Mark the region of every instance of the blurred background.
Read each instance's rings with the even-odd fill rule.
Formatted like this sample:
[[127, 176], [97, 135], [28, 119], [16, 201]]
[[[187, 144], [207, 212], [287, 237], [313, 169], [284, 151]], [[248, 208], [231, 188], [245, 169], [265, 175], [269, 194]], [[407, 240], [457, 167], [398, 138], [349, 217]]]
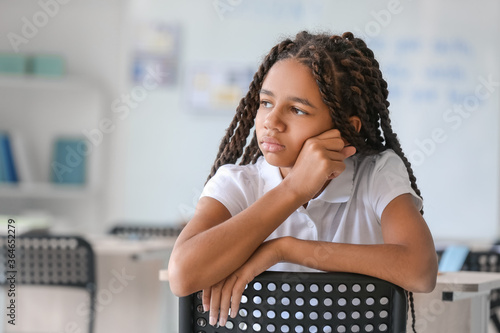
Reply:
[[[218, 149], [218, 145], [261, 60], [277, 42], [302, 30], [338, 33], [350, 31], [363, 38], [374, 51], [389, 86], [393, 125], [412, 164], [424, 198], [425, 217], [437, 242], [495, 242], [498, 236], [499, 214], [499, 152], [500, 26], [500, 4], [493, 0], [468, 1], [388, 0], [346, 2], [319, 0], [209, 0], [205, 1], [139, 0], [38, 0], [0, 0], [0, 132], [2, 164], [0, 168], [0, 213], [3, 225], [9, 217], [15, 217], [21, 230], [44, 229], [93, 235], [106, 234], [116, 224], [155, 225], [178, 227], [190, 219]], [[172, 321], [156, 312], [146, 331], [175, 332]], [[140, 290], [122, 302], [138, 302], [144, 290]], [[165, 264], [164, 258], [151, 269], [152, 281], [158, 278], [154, 269]], [[161, 304], [154, 309], [169, 309], [162, 297]], [[141, 324], [141, 313], [138, 309], [134, 321]], [[101, 270], [111, 271], [108, 265]]]

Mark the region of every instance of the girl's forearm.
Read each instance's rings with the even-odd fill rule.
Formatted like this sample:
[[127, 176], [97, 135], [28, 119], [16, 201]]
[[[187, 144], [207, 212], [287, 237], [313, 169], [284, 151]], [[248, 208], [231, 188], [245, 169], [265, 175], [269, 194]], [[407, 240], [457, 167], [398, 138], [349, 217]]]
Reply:
[[[304, 199], [295, 193], [287, 190], [286, 186], [278, 186], [266, 194], [245, 210], [223, 222], [200, 232], [193, 231], [193, 237], [182, 239], [176, 244], [172, 253], [169, 265], [169, 278], [172, 290], [179, 295], [185, 295], [211, 286], [225, 278], [241, 266], [273, 231], [299, 207]], [[203, 216], [194, 215], [193, 219], [203, 219]], [[194, 266], [200, 274], [193, 274]]]
[[319, 270], [350, 272], [373, 276], [393, 283], [400, 286], [409, 291], [420, 292], [430, 292], [435, 287], [437, 272], [435, 253], [426, 256], [425, 253], [432, 253], [432, 251], [420, 251], [404, 245], [392, 244], [363, 245], [300, 240], [288, 236], [285, 242], [280, 243], [280, 251], [283, 261], [302, 265]]

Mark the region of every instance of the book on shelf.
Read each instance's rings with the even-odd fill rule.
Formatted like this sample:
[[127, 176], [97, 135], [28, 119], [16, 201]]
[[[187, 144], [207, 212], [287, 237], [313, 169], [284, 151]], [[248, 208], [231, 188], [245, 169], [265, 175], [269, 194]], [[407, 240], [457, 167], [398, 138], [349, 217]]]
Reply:
[[28, 186], [30, 188], [35, 185], [46, 184], [56, 184], [85, 185], [87, 177], [87, 143], [84, 137], [56, 137], [53, 142], [52, 154], [48, 159], [50, 166], [50, 171], [49, 178], [43, 182], [43, 175], [34, 175], [41, 168], [37, 168], [35, 164], [33, 150], [30, 151], [25, 141], [20, 133], [14, 132], [0, 131], [0, 184]]
[[83, 185], [86, 181], [86, 175], [87, 163], [86, 159], [87, 151], [86, 141], [84, 138], [72, 137], [68, 138], [57, 138], [54, 143], [53, 152], [53, 157], [51, 163], [51, 182], [58, 184], [62, 184]]
[[27, 184], [34, 183], [35, 179], [33, 165], [29, 159], [29, 156], [26, 144], [21, 134], [14, 131], [0, 131], [0, 183], [18, 184], [19, 183]]
[[37, 170], [35, 168], [35, 164], [30, 158], [28, 150], [29, 148], [21, 133], [15, 132], [10, 133], [12, 150], [13, 150], [14, 161], [16, 168], [18, 176], [18, 182], [25, 184], [31, 184], [36, 182], [36, 179], [40, 179], [40, 177], [36, 177], [35, 174]]
[[0, 182], [7, 183], [18, 183], [19, 179], [13, 152], [11, 138], [8, 132], [1, 132], [0, 135]]

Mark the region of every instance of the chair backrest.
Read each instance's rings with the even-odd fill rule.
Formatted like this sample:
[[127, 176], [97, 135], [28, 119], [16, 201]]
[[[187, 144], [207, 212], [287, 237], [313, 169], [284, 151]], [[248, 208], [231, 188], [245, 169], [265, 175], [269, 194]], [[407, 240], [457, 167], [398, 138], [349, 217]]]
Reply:
[[127, 225], [123, 224], [114, 226], [109, 232], [109, 234], [124, 238], [131, 239], [147, 239], [151, 238], [172, 237], [177, 237], [182, 229], [181, 227], [165, 226], [155, 226], [133, 225]]
[[[468, 255], [462, 268], [462, 270], [469, 271], [494, 272], [500, 272], [500, 253], [493, 251], [471, 251]], [[500, 307], [500, 289], [495, 289], [491, 291], [490, 298], [490, 306], [492, 309]]]
[[83, 288], [88, 291], [90, 297], [89, 322], [89, 332], [93, 332], [95, 311], [95, 300], [96, 286], [94, 253], [90, 244], [84, 239], [78, 236], [65, 236], [45, 235], [43, 236], [18, 236], [14, 239], [4, 236], [0, 237], [0, 280], [0, 285], [6, 285], [9, 272], [15, 272], [16, 283], [28, 285], [39, 285]]
[[201, 292], [180, 299], [179, 316], [179, 333], [203, 332], [207, 333], [218, 332], [283, 332], [297, 333], [362, 332], [406, 332], [407, 312], [408, 305], [405, 290], [386, 281], [363, 275], [347, 273], [309, 273], [287, 272], [264, 272], [253, 280], [245, 289], [236, 319], [229, 318], [225, 327], [213, 327], [208, 324], [208, 313], [203, 313]]
[[462, 270], [471, 271], [498, 272], [500, 272], [500, 253], [489, 251], [471, 251], [468, 255], [463, 266]]

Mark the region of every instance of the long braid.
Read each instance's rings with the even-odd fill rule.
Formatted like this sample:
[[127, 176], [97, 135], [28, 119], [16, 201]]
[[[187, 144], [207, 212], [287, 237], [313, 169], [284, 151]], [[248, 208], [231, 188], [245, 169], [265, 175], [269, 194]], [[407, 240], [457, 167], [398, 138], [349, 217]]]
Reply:
[[[402, 160], [406, 167], [409, 177], [411, 185], [417, 195], [421, 196], [421, 193], [417, 186], [415, 177], [410, 163], [404, 154], [396, 134], [393, 132], [388, 108], [389, 104], [387, 100], [388, 93], [386, 81], [382, 78], [382, 74], [379, 68], [379, 64], [375, 59], [373, 53], [361, 39], [354, 39], [351, 33], [349, 33], [342, 36], [348, 39], [355, 40], [356, 47], [366, 56], [371, 60], [371, 63], [374, 69], [372, 72], [378, 84], [373, 85], [376, 89], [378, 91], [382, 93], [383, 99], [380, 99], [378, 94], [373, 94], [378, 105], [382, 103], [386, 106], [382, 108], [378, 108], [378, 114], [380, 121], [380, 126], [383, 130], [385, 141], [385, 147], [393, 150]], [[412, 319], [412, 328], [413, 332], [416, 332], [415, 325], [416, 321], [413, 292], [408, 292], [408, 300], [410, 307], [410, 311]], [[423, 210], [421, 210], [421, 214], [423, 214]]]
[[243, 165], [253, 163], [255, 163], [258, 158], [258, 157], [262, 156], [262, 153], [259, 148], [256, 133], [254, 130], [254, 134], [252, 139], [250, 143], [246, 148], [240, 164]]
[[[330, 109], [334, 126], [341, 130], [342, 136], [357, 148], [358, 152], [365, 154], [374, 154], [390, 148], [401, 158], [407, 169], [411, 185], [418, 196], [422, 195], [416, 184], [416, 179], [410, 164], [403, 152], [398, 139], [391, 126], [388, 107], [389, 106], [387, 84], [383, 78], [378, 63], [375, 59], [372, 52], [363, 41], [354, 38], [352, 34], [348, 33], [341, 36], [328, 37], [329, 41], [324, 43], [327, 48], [321, 48], [312, 41], [302, 54], [297, 54], [295, 58], [311, 68], [324, 102]], [[358, 134], [350, 124], [347, 117], [357, 115], [362, 120], [362, 132]], [[415, 315], [413, 293], [409, 291], [408, 298], [412, 320], [412, 327], [415, 332]], [[333, 74], [327, 71], [333, 68]]]
[[[380, 124], [383, 131], [386, 143], [386, 147], [395, 151], [398, 156], [402, 159], [408, 172], [411, 185], [417, 195], [421, 196], [421, 192], [416, 183], [416, 178], [412, 169], [409, 161], [402, 150], [401, 145], [397, 136], [392, 129], [391, 122], [388, 109], [389, 103], [387, 100], [388, 95], [387, 82], [382, 78], [382, 74], [379, 68], [379, 63], [375, 58], [373, 53], [361, 39], [355, 38], [356, 47], [366, 56], [370, 59], [376, 73], [376, 76], [380, 79], [376, 80], [379, 84], [378, 89], [382, 92], [386, 108], [382, 109], [379, 114], [381, 120]], [[350, 32], [343, 35], [349, 34], [351, 38], [355, 39]], [[375, 98], [379, 98], [376, 94]], [[422, 215], [423, 211], [421, 211]]]

